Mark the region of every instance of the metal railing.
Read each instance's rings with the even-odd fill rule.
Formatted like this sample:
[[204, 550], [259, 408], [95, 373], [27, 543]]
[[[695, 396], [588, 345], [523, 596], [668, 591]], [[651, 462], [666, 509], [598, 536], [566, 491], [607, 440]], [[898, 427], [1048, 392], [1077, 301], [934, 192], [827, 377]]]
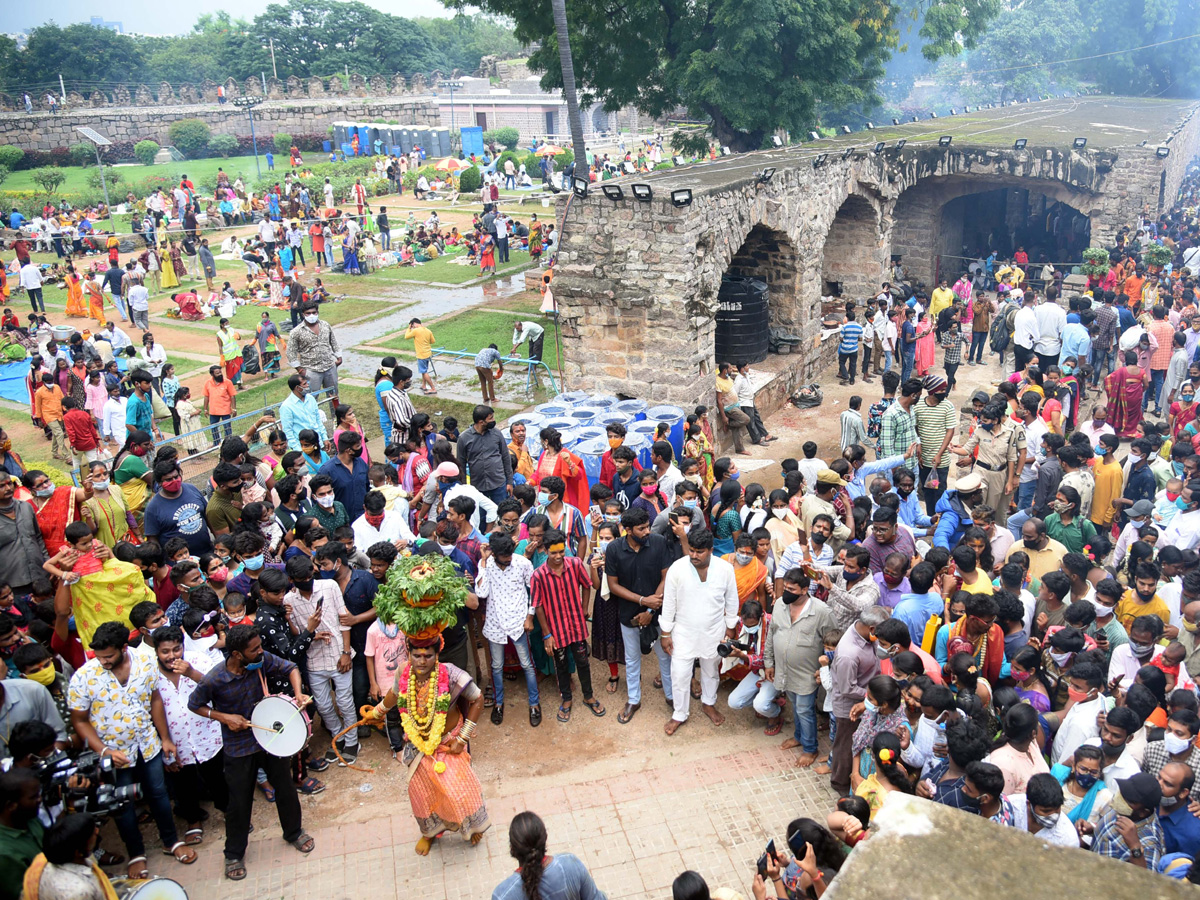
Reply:
[[[506, 356], [500, 356], [501, 362], [527, 366], [525, 390], [527, 394], [532, 393], [532, 381], [536, 366], [544, 370], [555, 396], [559, 393], [556, 381], [550, 368], [543, 360], [532, 360], [527, 358]], [[449, 350], [448, 348], [436, 347], [433, 351], [434, 357], [441, 356], [457, 359], [473, 359], [477, 356], [477, 352], [470, 351], [465, 348], [459, 351]]]

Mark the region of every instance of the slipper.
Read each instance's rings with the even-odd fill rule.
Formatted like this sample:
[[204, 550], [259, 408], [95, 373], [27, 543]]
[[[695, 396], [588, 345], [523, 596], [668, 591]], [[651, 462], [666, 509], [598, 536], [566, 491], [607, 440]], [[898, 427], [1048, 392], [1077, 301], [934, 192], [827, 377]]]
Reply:
[[274, 789], [264, 782], [256, 783], [258, 788], [264, 795], [267, 802], [274, 803], [276, 798]]
[[607, 711], [602, 706], [594, 697], [591, 701], [584, 699], [583, 703], [587, 706], [594, 716], [599, 717], [605, 716]]
[[184, 837], [184, 843], [189, 846], [193, 846], [203, 843], [204, 833], [202, 828], [197, 827], [186, 831]]
[[656, 675], [653, 681], [653, 687], [657, 689], [662, 689], [663, 685], [661, 675]]
[[314, 795], [323, 791], [326, 789], [326, 785], [322, 782], [310, 776], [301, 781], [298, 786], [298, 790], [305, 795]]
[[615, 677], [612, 677], [607, 680], [606, 692], [616, 694], [619, 682], [619, 678]]
[[127, 874], [130, 879], [145, 879], [149, 877], [149, 873], [146, 863], [147, 861], [145, 856], [140, 856], [130, 859], [127, 869]]
[[114, 866], [125, 862], [125, 857], [120, 854], [115, 854], [109, 851], [103, 850], [96, 852], [95, 857], [97, 864], [101, 866]]
[[[180, 864], [189, 865], [195, 863], [198, 857], [195, 851], [190, 849], [184, 842], [181, 841], [176, 843], [169, 848], [163, 848], [163, 854], [174, 857]], [[179, 853], [182, 848], [183, 856]]]
[[238, 881], [245, 879], [247, 873], [244, 861], [239, 859], [235, 860], [226, 859], [225, 864], [225, 875], [229, 880]]
[[304, 831], [298, 838], [289, 842], [293, 846], [302, 853], [311, 853], [315, 846], [315, 842], [313, 838]]
[[621, 724], [628, 724], [636, 713], [640, 708], [640, 704], [627, 704], [621, 713], [617, 717], [617, 721]]
[[570, 721], [572, 711], [572, 707], [568, 707], [564, 705], [560, 705], [557, 715], [557, 720], [561, 723], [566, 723]]
[[781, 733], [782, 723], [778, 721], [773, 724], [768, 725], [764, 730], [764, 734], [767, 736], [775, 736]]
[[693, 686], [690, 691], [692, 698], [698, 700], [702, 698], [701, 690]]

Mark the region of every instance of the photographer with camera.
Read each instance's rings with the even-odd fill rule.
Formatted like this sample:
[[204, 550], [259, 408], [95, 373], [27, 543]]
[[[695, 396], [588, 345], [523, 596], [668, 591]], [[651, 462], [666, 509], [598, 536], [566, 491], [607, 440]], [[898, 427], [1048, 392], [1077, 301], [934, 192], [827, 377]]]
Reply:
[[101, 623], [92, 636], [91, 647], [96, 656], [76, 672], [69, 685], [69, 702], [73, 725], [89, 749], [99, 755], [102, 767], [111, 762], [118, 791], [112, 799], [117, 801], [114, 815], [119, 833], [130, 855], [127, 872], [132, 879], [148, 877], [144, 844], [133, 803], [120, 801], [137, 799], [137, 791], [119, 791], [137, 784], [143, 789], [166, 853], [185, 865], [196, 862], [197, 854], [179, 839], [165, 780], [164, 755], [173, 759], [178, 752], [171, 738], [158, 685], [157, 667], [141, 654], [132, 654], [127, 646], [129, 627], [119, 622]]
[[28, 721], [41, 721], [54, 729], [58, 740], [63, 748], [69, 746], [66, 728], [49, 691], [40, 684], [28, 679], [0, 679], [0, 757], [9, 756], [8, 739], [17, 723]]

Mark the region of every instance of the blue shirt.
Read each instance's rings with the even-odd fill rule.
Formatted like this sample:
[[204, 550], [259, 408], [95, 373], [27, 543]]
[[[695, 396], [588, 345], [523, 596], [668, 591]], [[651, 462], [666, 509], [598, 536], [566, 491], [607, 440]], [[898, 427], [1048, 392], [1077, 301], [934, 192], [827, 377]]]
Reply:
[[[915, 352], [915, 327], [911, 321], [905, 321], [902, 326], [901, 331], [901, 345], [900, 349], [902, 353]], [[908, 341], [911, 336], [914, 341]]]
[[191, 555], [198, 556], [213, 550], [205, 517], [206, 502], [199, 490], [190, 484], [183, 483], [179, 497], [167, 498], [157, 492], [147, 504], [144, 515], [144, 532], [147, 538], [154, 537], [161, 546], [170, 538], [181, 537], [188, 545]]
[[1131, 311], [1124, 306], [1120, 306], [1117, 310], [1119, 319], [1119, 330], [1122, 334], [1130, 327], [1136, 324], [1136, 320]]
[[893, 610], [892, 617], [903, 621], [909, 630], [913, 645], [921, 646], [928, 621], [933, 614], [941, 615], [945, 608], [943, 599], [939, 593], [931, 591], [923, 594], [908, 593], [903, 595], [900, 602]]
[[[348, 611], [354, 615], [359, 615], [373, 608], [373, 602], [379, 583], [368, 570], [352, 570], [350, 579], [343, 593], [344, 602]], [[372, 622], [364, 622], [351, 626], [350, 639], [351, 647], [358, 653], [364, 653], [367, 632]]]
[[384, 378], [375, 385], [375, 394], [379, 411], [379, 420], [381, 427], [382, 433], [385, 437], [385, 441], [390, 438], [393, 428], [392, 420], [383, 403], [382, 395], [388, 391], [393, 389], [394, 385], [390, 378]]
[[18, 230], [25, 224], [26, 220], [22, 214], [16, 211], [13, 211], [10, 216], [10, 227], [14, 230]]
[[1083, 325], [1078, 323], [1078, 317], [1075, 323], [1068, 322], [1063, 331], [1061, 344], [1060, 359], [1064, 360], [1074, 357], [1081, 357], [1086, 360], [1090, 359], [1091, 340], [1087, 330]]
[[841, 326], [841, 335], [839, 347], [839, 353], [846, 354], [857, 353], [863, 330], [861, 325], [855, 322], [847, 322]]
[[1187, 801], [1178, 805], [1169, 815], [1164, 816], [1160, 811], [1157, 815], [1164, 834], [1164, 846], [1166, 853], [1184, 853], [1194, 858], [1200, 850], [1200, 820], [1189, 811]]
[[352, 470], [346, 468], [339, 457], [332, 457], [319, 468], [318, 474], [328, 475], [333, 483], [335, 499], [343, 505], [351, 523], [363, 516], [363, 502], [369, 486], [367, 464], [360, 456], [353, 459]]
[[1156, 480], [1149, 465], [1144, 465], [1137, 469], [1131, 470], [1122, 497], [1134, 501], [1144, 499], [1154, 502], [1157, 490]]
[[[538, 895], [544, 900], [604, 900], [605, 895], [598, 889], [586, 867], [575, 855], [567, 853], [556, 853], [544, 870], [538, 888]], [[510, 875], [494, 889], [491, 900], [527, 900], [527, 895], [522, 884], [520, 872]]]
[[280, 407], [280, 422], [290, 447], [300, 448], [299, 432], [307, 428], [316, 432], [319, 440], [319, 445], [323, 445], [328, 439], [324, 423], [315, 397], [307, 394], [302, 400], [292, 393], [283, 402]]
[[932, 523], [931, 517], [924, 513], [922, 504], [918, 495], [919, 491], [915, 490], [905, 498], [897, 492], [900, 499], [900, 505], [898, 511], [898, 521], [912, 529], [928, 529]]
[[127, 402], [125, 419], [127, 426], [132, 425], [137, 429], [153, 435], [153, 411], [149, 395], [144, 398], [139, 399], [135, 393], [130, 395]]

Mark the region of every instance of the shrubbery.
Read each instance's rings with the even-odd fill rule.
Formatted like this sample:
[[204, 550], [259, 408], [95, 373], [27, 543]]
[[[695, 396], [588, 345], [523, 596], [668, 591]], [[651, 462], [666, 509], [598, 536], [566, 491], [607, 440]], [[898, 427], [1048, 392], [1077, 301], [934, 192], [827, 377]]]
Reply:
[[152, 165], [157, 154], [160, 149], [160, 145], [156, 142], [152, 140], [143, 140], [136, 143], [133, 149], [135, 158], [143, 165]]
[[519, 130], [514, 127], [502, 127], [483, 132], [482, 137], [485, 143], [494, 142], [511, 150], [517, 146], [519, 142], [520, 136]]
[[21, 167], [21, 163], [25, 154], [20, 148], [9, 145], [0, 145], [0, 165], [4, 166], [11, 171], [14, 171]]
[[282, 156], [288, 155], [293, 142], [292, 135], [285, 133], [276, 133], [273, 138], [275, 152]]
[[207, 148], [210, 154], [221, 156], [223, 158], [227, 158], [236, 152], [239, 148], [239, 142], [236, 136], [225, 134], [219, 134], [211, 136], [207, 143]]
[[465, 193], [472, 193], [480, 190], [482, 183], [482, 175], [477, 167], [472, 166], [461, 171], [459, 177], [459, 190]]
[[198, 119], [183, 119], [170, 124], [168, 132], [171, 142], [181, 153], [190, 157], [199, 155], [206, 150], [211, 135], [209, 127], [206, 123]]
[[86, 167], [96, 159], [94, 145], [80, 142], [72, 145], [69, 149], [69, 154], [72, 164], [81, 167]]

